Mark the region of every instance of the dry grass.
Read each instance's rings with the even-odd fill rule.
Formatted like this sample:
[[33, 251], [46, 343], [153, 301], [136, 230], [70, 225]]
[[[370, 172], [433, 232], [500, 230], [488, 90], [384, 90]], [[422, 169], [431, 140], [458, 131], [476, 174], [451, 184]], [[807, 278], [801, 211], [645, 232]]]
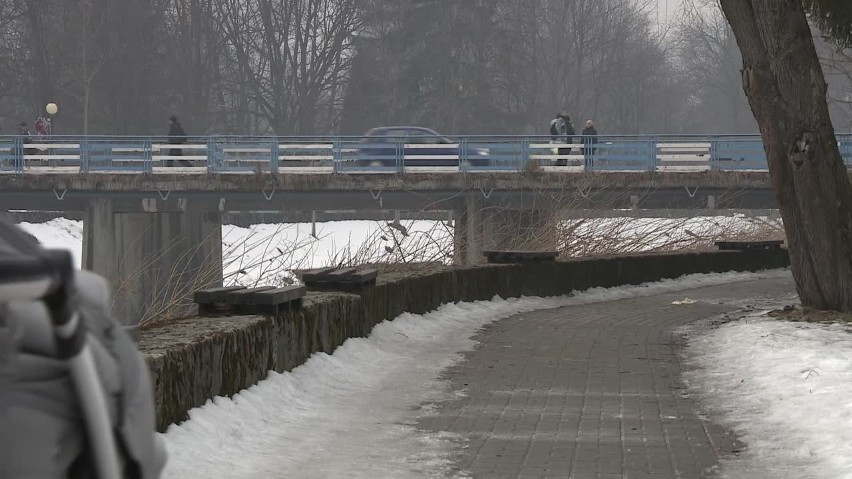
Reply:
[[[251, 287], [270, 284], [281, 286], [289, 285], [294, 283], [294, 277], [291, 272], [303, 266], [306, 258], [299, 258], [296, 253], [309, 245], [312, 241], [310, 237], [298, 239], [294, 242], [273, 241], [277, 237], [281, 236], [284, 230], [284, 225], [278, 225], [276, 229], [271, 236], [265, 237], [252, 230], [245, 239], [231, 243], [226, 240], [223, 245], [223, 270], [233, 272], [223, 275], [223, 284], [227, 286], [236, 285]], [[249, 275], [249, 271], [257, 273]], [[249, 258], [258, 258], [253, 261]]]
[[562, 257], [576, 257], [687, 250], [702, 250], [713, 249], [715, 241], [736, 239], [749, 240], [783, 239], [784, 235], [782, 221], [763, 218], [715, 218], [711, 221], [688, 218], [671, 219], [667, 218], [644, 218], [640, 219], [623, 217], [616, 218], [582, 219], [564, 221], [560, 226], [560, 235], [562, 239], [559, 249]]
[[353, 243], [351, 239], [345, 244], [335, 249], [325, 262], [328, 266], [345, 267], [364, 265], [380, 265], [382, 270], [391, 271], [400, 267], [405, 269], [405, 265], [437, 263], [446, 263], [452, 255], [452, 245], [441, 242], [439, 238], [452, 237], [452, 226], [445, 222], [435, 221], [430, 229], [425, 231], [417, 231], [413, 230], [414, 220], [407, 221], [378, 222], [379, 228], [359, 244]]
[[562, 258], [703, 249], [713, 249], [715, 241], [726, 239], [784, 239], [783, 225], [780, 219], [756, 217], [672, 218], [641, 218], [632, 216], [633, 211], [625, 210], [623, 216], [612, 218], [581, 217], [584, 211], [615, 211], [631, 202], [631, 190], [605, 191], [571, 181], [560, 190], [534, 190], [520, 201], [516, 199], [507, 199], [496, 205], [487, 207], [481, 213], [483, 222], [491, 226], [481, 228], [472, 239], [469, 231], [465, 233], [471, 239], [483, 245], [485, 249], [506, 249], [559, 251]]
[[[581, 211], [593, 205], [598, 209], [614, 209], [616, 204], [602, 204], [589, 190], [573, 186], [558, 194], [548, 191], [534, 192], [524, 204], [508, 203], [483, 208], [481, 216], [497, 227], [477, 229], [479, 242], [489, 249], [557, 250], [563, 258], [704, 249], [714, 248], [714, 242], [723, 239], [784, 239], [781, 219], [716, 217], [710, 220], [629, 217], [564, 219], [566, 210]], [[235, 240], [224, 239], [222, 253], [225, 273], [218, 269], [218, 258], [192, 259], [199, 254], [200, 246], [182, 253], [170, 268], [158, 271], [152, 282], [162, 287], [150, 293], [141, 324], [149, 324], [161, 318], [182, 317], [196, 313], [191, 298], [192, 292], [219, 283], [252, 287], [263, 285], [282, 286], [299, 282], [295, 272], [317, 266], [308, 264], [311, 254], [303, 254], [321, 239], [309, 236], [287, 239], [283, 224], [270, 234], [261, 234], [253, 230], [246, 237]], [[378, 267], [383, 274], [431, 269], [454, 262], [453, 230], [460, 219], [433, 222], [429, 229], [415, 230], [415, 220], [377, 222], [378, 229], [365, 239], [357, 240], [350, 236], [343, 244], [334, 245], [324, 262], [328, 266], [344, 267], [366, 265]], [[138, 285], [143, 275], [152, 275], [163, 258], [170, 254], [177, 242], [150, 259], [116, 287], [117, 296], [126, 294]], [[191, 264], [206, 265], [192, 270]]]
[[172, 253], [182, 247], [180, 238], [177, 238], [154, 255], [148, 256], [140, 266], [114, 284], [113, 303], [116, 299], [135, 294], [145, 284], [154, 285], [153, 289], [149, 291], [144, 299], [145, 306], [138, 324], [142, 326], [146, 326], [162, 318], [175, 318], [188, 316], [194, 314], [196, 309], [191, 297], [193, 292], [219, 283], [222, 276], [218, 258], [203, 257], [203, 243], [213, 238], [207, 238], [199, 244], [182, 251], [175, 258]]

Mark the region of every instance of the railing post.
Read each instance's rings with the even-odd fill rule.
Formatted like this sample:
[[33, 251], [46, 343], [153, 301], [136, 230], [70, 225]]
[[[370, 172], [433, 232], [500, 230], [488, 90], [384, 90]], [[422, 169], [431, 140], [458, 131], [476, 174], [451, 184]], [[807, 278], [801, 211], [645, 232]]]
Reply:
[[[528, 137], [524, 137], [521, 141], [521, 154], [518, 159], [517, 166], [517, 171], [524, 171], [527, 165], [531, 161], [531, 149], [530, 145], [531, 141]], [[492, 164], [493, 164], [493, 159], [491, 160]]]
[[718, 160], [718, 137], [710, 137], [710, 152], [709, 165], [710, 171], [716, 171], [719, 169]]
[[24, 140], [21, 136], [14, 139], [15, 143], [14, 160], [14, 170], [15, 174], [19, 175], [23, 174], [24, 156], [25, 153], [24, 148]]
[[657, 142], [655, 137], [651, 137], [649, 141], [650, 165], [650, 169], [649, 171], [653, 173], [656, 172], [657, 160]]
[[342, 160], [342, 150], [341, 139], [338, 137], [334, 137], [332, 140], [332, 159], [333, 173], [339, 173], [340, 169], [340, 163]]
[[153, 174], [153, 139], [149, 137], [144, 139], [143, 144], [143, 152], [144, 156], [143, 167], [146, 174]]
[[405, 138], [397, 138], [396, 143], [396, 155], [397, 171], [402, 174], [405, 169]]
[[460, 171], [466, 171], [468, 168], [468, 138], [461, 138], [458, 143], [459, 143], [457, 158], [458, 164]]
[[82, 174], [88, 174], [90, 171], [89, 158], [90, 160], [89, 142], [88, 137], [83, 136], [80, 141], [79, 151], [80, 157], [80, 169]]
[[270, 166], [272, 175], [277, 175], [279, 171], [280, 161], [279, 162], [280, 147], [278, 138], [274, 137], [270, 146]]
[[206, 168], [208, 173], [212, 173], [215, 171], [216, 155], [216, 145], [215, 141], [213, 137], [208, 137], [206, 140]]

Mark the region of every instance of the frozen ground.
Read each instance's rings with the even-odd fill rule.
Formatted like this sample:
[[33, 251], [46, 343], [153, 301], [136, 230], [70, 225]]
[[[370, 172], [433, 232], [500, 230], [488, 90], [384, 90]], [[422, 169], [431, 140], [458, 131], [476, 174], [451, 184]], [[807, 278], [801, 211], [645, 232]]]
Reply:
[[691, 340], [688, 349], [690, 361], [699, 368], [686, 376], [691, 387], [723, 423], [735, 431], [748, 446], [740, 459], [723, 464], [724, 477], [761, 479], [780, 478], [840, 479], [852, 477], [852, 334], [849, 325], [826, 325], [780, 321], [760, 314], [738, 321], [729, 323]]
[[[319, 354], [289, 374], [273, 374], [268, 380], [230, 400], [220, 399], [192, 412], [192, 420], [166, 433], [171, 452], [168, 477], [414, 477], [446, 471], [446, 454], [458, 445], [458, 438], [421, 436], [409, 425], [412, 417], [430, 412], [417, 406], [450, 395], [437, 380], [438, 372], [458, 359], [458, 354], [473, 347], [472, 334], [486, 323], [521, 311], [558, 306], [576, 301], [599, 301], [631, 294], [652, 294], [656, 288], [686, 288], [694, 278], [647, 288], [619, 288], [563, 298], [509, 300], [444, 306], [439, 311], [422, 316], [404, 315], [393, 322], [380, 324], [369, 339], [350, 340], [332, 356]], [[720, 327], [690, 340], [689, 361], [697, 368], [686, 377], [705, 405], [748, 444], [741, 459], [724, 465], [727, 478], [852, 478], [852, 341], [847, 327], [784, 322], [756, 316]], [[274, 237], [273, 250], [281, 244], [307, 242], [292, 257], [293, 264], [310, 267], [328, 264], [347, 245], [358, 245], [370, 238], [383, 250], [381, 227], [373, 222], [318, 223], [317, 239], [310, 238], [310, 224], [289, 226], [283, 234], [276, 225], [263, 225], [248, 229], [226, 227], [223, 242], [226, 250], [242, 237]], [[48, 246], [68, 247], [80, 261], [82, 223], [62, 219], [39, 225], [22, 225]], [[696, 224], [717, 232], [719, 218], [710, 218], [674, 227], [682, 237], [698, 235]], [[610, 231], [623, 231], [645, 239], [651, 234], [640, 221], [634, 229], [610, 222]], [[262, 276], [259, 270], [246, 270], [250, 281]], [[731, 276], [714, 275], [716, 281], [733, 281]], [[423, 230], [435, 230], [434, 222], [424, 222]], [[450, 240], [448, 234], [435, 242], [441, 244]], [[243, 260], [248, 265], [261, 254]]]
[[439, 381], [439, 373], [460, 359], [460, 354], [476, 346], [471, 337], [486, 324], [524, 311], [658, 294], [692, 287], [789, 274], [783, 270], [758, 274], [727, 274], [693, 275], [678, 280], [607, 289], [597, 288], [574, 296], [511, 299], [447, 305], [424, 315], [404, 314], [392, 321], [378, 324], [369, 338], [348, 339], [333, 355], [317, 354], [290, 373], [276, 374], [231, 399], [219, 398], [190, 412], [191, 420], [169, 429], [165, 436], [171, 456], [166, 477], [266, 478], [271, 477], [329, 478], [424, 477], [442, 476], [448, 472], [450, 452], [464, 445], [458, 437], [420, 434], [412, 425], [418, 416], [431, 414], [428, 404], [455, 394]]

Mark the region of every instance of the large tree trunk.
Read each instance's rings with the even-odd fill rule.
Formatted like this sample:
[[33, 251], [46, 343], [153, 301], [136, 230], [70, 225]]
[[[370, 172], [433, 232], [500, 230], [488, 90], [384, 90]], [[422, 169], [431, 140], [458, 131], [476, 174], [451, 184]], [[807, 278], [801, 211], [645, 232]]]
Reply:
[[801, 0], [721, 0], [721, 7], [734, 32], [743, 57], [743, 86], [760, 129], [769, 165], [770, 176], [785, 226], [793, 273], [802, 304], [820, 309], [852, 310], [852, 189], [846, 169], [842, 161], [827, 107], [825, 79], [817, 56]]

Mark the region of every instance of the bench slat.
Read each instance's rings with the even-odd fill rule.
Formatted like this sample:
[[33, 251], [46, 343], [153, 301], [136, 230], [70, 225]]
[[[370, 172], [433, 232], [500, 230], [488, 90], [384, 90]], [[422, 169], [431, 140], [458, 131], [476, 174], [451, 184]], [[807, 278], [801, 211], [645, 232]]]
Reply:
[[193, 295], [193, 301], [200, 304], [205, 303], [214, 303], [225, 302], [226, 294], [232, 292], [247, 289], [245, 286], [232, 286], [228, 287], [212, 288], [203, 290], [195, 291]]
[[232, 305], [238, 305], [249, 304], [253, 301], [253, 296], [257, 293], [274, 289], [272, 286], [262, 286], [264, 287], [250, 288], [230, 292], [225, 295], [225, 302]]
[[261, 306], [276, 306], [287, 303], [304, 297], [306, 293], [306, 287], [302, 285], [271, 289], [255, 293], [253, 299], [254, 303]]

